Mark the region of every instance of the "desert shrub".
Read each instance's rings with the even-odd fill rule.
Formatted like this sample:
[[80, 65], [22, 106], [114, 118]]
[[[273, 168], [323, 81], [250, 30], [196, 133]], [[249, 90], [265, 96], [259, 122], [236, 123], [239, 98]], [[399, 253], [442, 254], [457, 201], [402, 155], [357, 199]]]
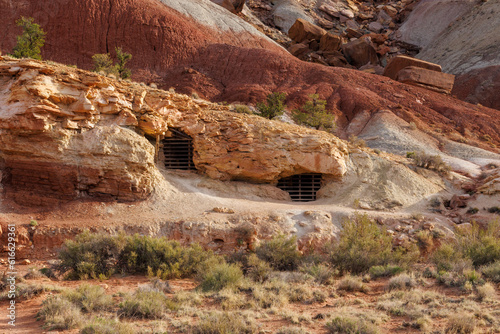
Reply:
[[119, 320], [111, 319], [99, 318], [95, 318], [88, 323], [81, 329], [80, 334], [135, 334], [136, 332], [131, 325], [124, 323], [117, 321]]
[[286, 93], [273, 92], [267, 96], [267, 103], [263, 103], [261, 102], [257, 103], [256, 107], [259, 112], [260, 116], [271, 119], [284, 113], [285, 107], [284, 103], [286, 98]]
[[200, 286], [203, 291], [218, 291], [222, 289], [227, 287], [231, 287], [237, 284], [243, 277], [242, 271], [238, 265], [225, 263], [221, 263], [216, 265], [210, 269], [203, 275], [202, 280]]
[[272, 269], [269, 264], [265, 261], [261, 259], [255, 254], [250, 254], [248, 257], [246, 269], [246, 273], [248, 277], [257, 282], [263, 282], [267, 280], [271, 275]]
[[438, 271], [449, 271], [453, 269], [456, 265], [457, 261], [463, 261], [463, 257], [458, 252], [456, 248], [453, 244], [449, 243], [443, 243], [439, 248], [435, 250], [430, 260], [436, 265]]
[[432, 261], [436, 264], [438, 270], [444, 270], [448, 271], [452, 270], [457, 271], [456, 267], [461, 265], [462, 263], [470, 261], [476, 268], [480, 266], [487, 265], [496, 261], [500, 260], [500, 231], [498, 222], [491, 222], [486, 229], [482, 228], [477, 223], [473, 223], [471, 229], [457, 231], [456, 235], [457, 237], [455, 241], [444, 243], [435, 251], [432, 257]]
[[148, 273], [163, 279], [190, 277], [197, 273], [198, 266], [203, 262], [214, 256], [212, 252], [203, 250], [197, 243], [186, 247], [181, 246], [179, 242], [169, 240], [165, 238], [157, 238], [135, 235], [127, 238], [126, 243], [119, 257], [119, 264], [122, 270], [130, 273], [143, 274]]
[[500, 207], [496, 206], [488, 208], [488, 212], [491, 213], [495, 213], [500, 214]]
[[[17, 300], [30, 299], [46, 291], [54, 289], [42, 284], [32, 283], [16, 282], [15, 291], [15, 296]], [[9, 295], [11, 290], [5, 289], [0, 294], [0, 301], [10, 299]]]
[[350, 143], [356, 147], [360, 148], [365, 147], [366, 147], [366, 141], [354, 135], [350, 135], [348, 139]]
[[239, 104], [236, 104], [232, 106], [232, 111], [237, 112], [235, 113], [248, 114], [253, 114], [253, 112], [248, 106]]
[[300, 271], [309, 275], [314, 278], [315, 282], [319, 284], [330, 285], [328, 284], [333, 284], [334, 277], [338, 272], [326, 264], [318, 263], [320, 264], [305, 265], [301, 266]]
[[44, 301], [40, 310], [37, 314], [37, 318], [43, 320], [45, 323], [45, 327], [51, 330], [62, 330], [76, 328], [82, 323], [82, 315], [79, 308], [68, 300], [59, 296], [51, 296]]
[[419, 167], [436, 171], [442, 174], [447, 174], [451, 171], [451, 167], [445, 163], [439, 155], [430, 155], [423, 152], [408, 152], [406, 157], [413, 159], [415, 164]]
[[500, 259], [500, 227], [498, 222], [491, 222], [486, 229], [481, 228], [478, 224], [473, 223], [471, 229], [459, 232], [457, 235], [457, 245], [458, 251], [471, 260], [475, 266], [479, 266], [492, 263]]
[[130, 78], [131, 74], [131, 73], [130, 69], [126, 68], [126, 63], [131, 60], [132, 56], [130, 53], [127, 53], [123, 51], [121, 47], [115, 47], [115, 49], [117, 60], [116, 69], [120, 78], [125, 79]]
[[35, 268], [29, 268], [27, 273], [24, 276], [25, 279], [37, 279], [45, 277], [45, 275], [39, 270]]
[[43, 30], [38, 24], [34, 23], [34, 19], [32, 18], [21, 17], [20, 19], [16, 21], [16, 25], [22, 28], [23, 31], [21, 35], [17, 36], [17, 42], [13, 49], [12, 56], [16, 58], [26, 58], [41, 59], [41, 48], [44, 46], [46, 33]]
[[361, 277], [355, 276], [347, 275], [343, 278], [342, 278], [338, 284], [337, 289], [342, 291], [355, 292], [364, 292], [368, 291], [366, 286], [363, 282]]
[[410, 263], [417, 260], [419, 253], [417, 248], [414, 244], [409, 244], [405, 247], [392, 248], [392, 237], [385, 231], [380, 229], [375, 222], [371, 221], [367, 215], [357, 215], [352, 219], [347, 219], [342, 223], [343, 229], [340, 234], [340, 239], [337, 244], [333, 246], [330, 255], [331, 262], [337, 268], [343, 272], [350, 272], [356, 274], [367, 272], [372, 267], [378, 265], [397, 264], [404, 267]]
[[253, 286], [251, 289], [251, 297], [254, 302], [260, 307], [266, 309], [275, 307], [280, 308], [287, 304], [289, 302], [288, 297], [288, 293], [290, 289], [289, 285], [281, 281], [275, 280], [270, 280], [261, 285]]
[[158, 278], [153, 278], [149, 284], [148, 283], [148, 287], [152, 290], [161, 291], [159, 292], [168, 293], [173, 293], [173, 292], [168, 281], [164, 281]]
[[57, 269], [60, 271], [69, 271], [67, 278], [74, 279], [81, 279], [96, 278], [100, 275], [110, 276], [114, 272], [114, 268], [119, 255], [123, 248], [126, 237], [120, 236], [114, 237], [109, 235], [101, 234], [92, 234], [87, 230], [76, 237], [75, 240], [67, 240], [59, 254], [59, 258], [61, 262]]
[[288, 298], [290, 302], [302, 302], [313, 299], [313, 292], [309, 286], [305, 285], [294, 285], [296, 286], [291, 286], [289, 290], [288, 291]]
[[268, 262], [274, 269], [283, 271], [288, 270], [296, 270], [299, 266], [301, 259], [301, 255], [297, 248], [297, 237], [295, 236], [288, 238], [283, 235], [278, 235], [272, 239], [264, 242], [255, 250], [258, 257]]
[[477, 296], [480, 301], [482, 301], [486, 300], [490, 298], [495, 298], [496, 294], [496, 291], [493, 285], [489, 283], [487, 283], [485, 284], [477, 287]]
[[377, 327], [363, 319], [350, 317], [340, 316], [335, 317], [329, 322], [326, 325], [329, 334], [376, 334], [380, 332]]
[[257, 326], [252, 322], [245, 319], [240, 315], [232, 313], [212, 313], [203, 317], [202, 317], [197, 325], [193, 326], [192, 330], [193, 334], [234, 334], [238, 333], [245, 334], [253, 334], [259, 332]]
[[399, 266], [395, 265], [377, 265], [379, 266], [374, 266], [369, 269], [369, 273], [371, 277], [371, 278], [375, 279], [381, 277], [390, 277], [398, 274], [404, 271], [404, 269]]
[[309, 101], [308, 101], [298, 109], [294, 109], [292, 112], [293, 119], [299, 124], [310, 126], [319, 130], [324, 130], [331, 131], [335, 130], [335, 115], [329, 113], [326, 109], [326, 100], [320, 100], [318, 94], [314, 94], [309, 96]]
[[458, 314], [453, 316], [449, 318], [449, 320], [445, 329], [445, 334], [471, 334], [475, 332], [476, 322], [474, 316], [470, 314], [462, 313], [464, 314]]
[[130, 69], [126, 68], [126, 64], [132, 57], [132, 55], [123, 51], [121, 47], [115, 47], [115, 50], [117, 61], [115, 65], [109, 53], [105, 54], [96, 54], [92, 56], [94, 67], [93, 71], [99, 73], [101, 72], [125, 79], [129, 78], [131, 75]]
[[83, 311], [88, 312], [100, 311], [108, 309], [113, 306], [113, 301], [111, 296], [106, 294], [104, 289], [100, 286], [96, 285], [85, 284], [81, 284], [78, 288], [74, 289], [69, 289], [63, 292], [63, 296], [68, 300], [82, 309]]
[[417, 286], [417, 283], [415, 279], [411, 276], [407, 274], [401, 274], [399, 275], [394, 277], [389, 280], [387, 287], [389, 291], [396, 290], [402, 290], [409, 289], [413, 288]]
[[463, 271], [447, 272], [443, 271], [438, 273], [437, 279], [439, 283], [444, 285], [449, 286], [459, 287], [465, 290], [471, 290], [474, 286], [479, 285], [484, 283], [484, 281], [481, 277], [481, 273], [474, 270], [468, 269], [461, 270]]
[[93, 62], [94, 66], [93, 71], [98, 73], [111, 74], [118, 75], [117, 69], [116, 68], [113, 63], [113, 61], [109, 53], [105, 54], [94, 54], [92, 57]]
[[171, 300], [168, 299], [162, 292], [146, 289], [138, 289], [132, 294], [126, 295], [122, 303], [121, 302], [119, 311], [122, 316], [132, 318], [157, 319], [162, 317], [168, 309], [174, 310], [177, 309], [177, 304]]
[[481, 271], [484, 277], [496, 283], [500, 283], [500, 260], [497, 260], [497, 261], [487, 265], [481, 267]]

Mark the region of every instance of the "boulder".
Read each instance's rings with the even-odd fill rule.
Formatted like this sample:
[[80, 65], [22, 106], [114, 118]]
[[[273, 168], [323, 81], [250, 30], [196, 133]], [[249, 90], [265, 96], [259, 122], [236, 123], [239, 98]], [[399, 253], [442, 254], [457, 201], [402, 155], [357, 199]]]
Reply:
[[342, 45], [342, 49], [345, 56], [349, 63], [353, 65], [358, 68], [369, 63], [374, 65], [378, 64], [378, 57], [376, 51], [371, 44], [364, 39], [358, 39]]
[[392, 79], [396, 80], [399, 71], [409, 66], [417, 67], [430, 70], [432, 71], [441, 72], [441, 66], [437, 64], [432, 63], [411, 57], [402, 55], [398, 55], [390, 60], [386, 67], [383, 75], [391, 78]]
[[397, 78], [398, 81], [409, 84], [426, 88], [435, 91], [445, 93], [450, 93], [453, 88], [455, 77], [454, 75], [430, 70], [422, 68], [412, 66], [408, 66], [403, 69], [398, 73]]
[[298, 43], [302, 42], [305, 40], [309, 40], [313, 39], [319, 41], [324, 34], [326, 34], [325, 30], [305, 20], [301, 19], [297, 19], [293, 25], [288, 32], [289, 37], [293, 40]]
[[312, 19], [304, 12], [303, 8], [294, 1], [288, 0], [281, 0], [275, 5], [272, 13], [274, 22], [275, 25], [280, 28], [283, 32], [287, 32], [293, 26], [297, 19], [300, 19], [308, 22], [312, 22]]
[[373, 32], [378, 33], [380, 33], [384, 28], [382, 24], [378, 22], [372, 22], [368, 25], [368, 29]]
[[323, 4], [318, 8], [322, 11], [333, 17], [340, 18], [340, 14], [339, 9], [331, 5], [327, 4]]
[[288, 49], [289, 52], [296, 57], [300, 57], [310, 51], [308, 44], [304, 43], [296, 43], [298, 44], [291, 45]]
[[320, 50], [323, 51], [336, 51], [338, 50], [341, 43], [341, 41], [340, 37], [331, 33], [326, 33], [321, 37], [320, 42]]

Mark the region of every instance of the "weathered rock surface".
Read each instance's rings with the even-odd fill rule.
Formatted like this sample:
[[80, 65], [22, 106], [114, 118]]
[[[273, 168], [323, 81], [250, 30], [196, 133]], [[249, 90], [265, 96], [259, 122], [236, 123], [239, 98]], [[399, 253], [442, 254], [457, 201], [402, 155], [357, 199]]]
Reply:
[[423, 47], [422, 52], [417, 57], [443, 66], [443, 71], [458, 75], [455, 93], [461, 99], [494, 108], [500, 108], [500, 99], [497, 93], [498, 89], [497, 80], [500, 61], [500, 7], [497, 1], [484, 1], [424, 0], [418, 4], [400, 30], [402, 39], [408, 42], [418, 44]]
[[270, 183], [289, 175], [311, 172], [340, 177], [346, 172], [345, 161], [348, 146], [332, 135], [258, 117], [231, 113], [227, 108], [201, 101], [195, 102], [186, 96], [157, 90], [134, 84], [117, 82], [98, 75], [80, 70], [70, 70], [66, 67], [48, 66], [40, 62], [27, 60], [18, 61], [10, 60], [0, 63], [1, 104], [0, 109], [0, 157], [4, 162], [3, 180], [7, 194], [19, 201], [23, 200], [36, 205], [52, 200], [68, 200], [88, 196], [102, 196], [127, 201], [144, 199], [152, 193], [158, 173], [154, 164], [155, 148], [142, 134], [148, 135], [151, 141], [162, 137], [170, 127], [178, 128], [192, 137], [195, 152], [194, 161], [198, 170], [215, 179], [227, 180], [236, 179]]
[[495, 66], [491, 66], [479, 69], [472, 70], [456, 77], [454, 88], [452, 94], [465, 101], [475, 104], [480, 104], [484, 106], [500, 110], [500, 97], [498, 93], [500, 90], [500, 65]]
[[455, 77], [454, 75], [435, 71], [419, 67], [412, 66], [408, 66], [399, 71], [396, 79], [401, 82], [422, 87], [439, 92], [450, 93], [453, 88]]
[[326, 34], [325, 30], [305, 20], [301, 19], [297, 19], [291, 27], [288, 32], [288, 34], [295, 42], [300, 43], [306, 40], [320, 40], [322, 36]]
[[426, 69], [438, 72], [442, 72], [440, 65], [428, 62], [418, 59], [411, 57], [401, 55], [395, 57], [391, 59], [385, 68], [383, 75], [391, 78], [392, 79], [396, 80], [398, 73], [403, 69], [409, 66], [417, 67]]
[[342, 49], [344, 54], [349, 62], [356, 67], [359, 68], [364, 65], [369, 64], [375, 65], [378, 64], [378, 57], [374, 48], [369, 42], [362, 38], [358, 39], [342, 45]]
[[[176, 0], [165, 0], [161, 3], [153, 0], [133, 1], [129, 0], [121, 1], [112, 0], [104, 4], [92, 1], [84, 4], [77, 0], [65, 0], [55, 1], [48, 5], [32, 0], [23, 3], [0, 0], [0, 27], [7, 37], [0, 40], [0, 47], [4, 52], [12, 48], [19, 31], [14, 22], [21, 15], [34, 17], [47, 32], [47, 42], [43, 50], [43, 58], [77, 65], [81, 68], [91, 69], [91, 54], [112, 51], [115, 46], [121, 46], [134, 55], [130, 65], [134, 74], [134, 79], [147, 82], [156, 81], [162, 89], [173, 87], [179, 92], [190, 94], [196, 92], [202, 97], [214, 101], [235, 101], [252, 103], [263, 101], [268, 93], [279, 91], [288, 93], [287, 103], [292, 107], [302, 104], [311, 93], [317, 93], [328, 102], [329, 109], [337, 115], [337, 122], [340, 130], [344, 129], [357, 113], [366, 111], [373, 112], [382, 108], [398, 111], [399, 105], [410, 112], [401, 115], [410, 122], [413, 115], [420, 117], [425, 124], [435, 124], [443, 133], [448, 134], [456, 130], [456, 124], [464, 124], [474, 136], [471, 140], [485, 136], [491, 137], [491, 142], [485, 142], [478, 139], [476, 145], [489, 148], [491, 144], [500, 145], [500, 137], [495, 124], [499, 118], [496, 112], [479, 106], [472, 106], [452, 98], [391, 82], [385, 78], [341, 68], [331, 68], [300, 61], [235, 15], [207, 0], [180, 1]], [[332, 57], [331, 64], [343, 62], [340, 58]]]

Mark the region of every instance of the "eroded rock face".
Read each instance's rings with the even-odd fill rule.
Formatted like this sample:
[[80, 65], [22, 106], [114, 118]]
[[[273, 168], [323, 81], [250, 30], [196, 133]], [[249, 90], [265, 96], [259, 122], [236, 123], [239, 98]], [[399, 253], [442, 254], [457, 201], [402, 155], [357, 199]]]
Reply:
[[49, 66], [41, 62], [26, 60], [7, 60], [0, 63], [0, 119], [0, 157], [3, 161], [2, 179], [8, 195], [25, 204], [43, 205], [60, 200], [64, 201], [87, 196], [111, 198], [126, 201], [145, 199], [152, 191], [159, 174], [154, 162], [156, 140], [160, 140], [171, 127], [180, 129], [193, 138], [194, 161], [198, 170], [215, 179], [226, 180], [240, 179], [260, 183], [275, 182], [281, 177], [306, 172], [320, 173], [340, 177], [346, 172], [345, 157], [348, 153], [346, 144], [332, 135], [254, 116], [232, 113], [225, 107], [199, 100], [194, 101], [187, 96], [158, 90], [136, 84], [115, 81], [92, 73], [60, 66]]

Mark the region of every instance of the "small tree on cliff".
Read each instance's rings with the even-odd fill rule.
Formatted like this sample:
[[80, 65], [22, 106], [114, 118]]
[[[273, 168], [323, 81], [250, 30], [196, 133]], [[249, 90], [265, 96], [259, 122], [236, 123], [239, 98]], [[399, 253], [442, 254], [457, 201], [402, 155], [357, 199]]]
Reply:
[[23, 31], [22, 35], [17, 36], [17, 43], [13, 50], [12, 56], [16, 58], [26, 58], [41, 59], [41, 49], [45, 42], [45, 36], [46, 34], [43, 30], [38, 24], [34, 23], [34, 19], [30, 17], [30, 18], [21, 17], [20, 19], [16, 21], [17, 26], [22, 27]]
[[94, 64], [94, 72], [103, 72], [107, 74], [112, 74], [123, 79], [129, 78], [131, 75], [130, 69], [126, 68], [126, 64], [132, 57], [132, 55], [123, 51], [121, 47], [115, 47], [116, 56], [118, 61], [115, 65], [112, 59], [109, 54], [96, 54], [92, 56]]
[[336, 127], [335, 120], [335, 115], [331, 114], [326, 109], [327, 101], [319, 99], [319, 95], [314, 94], [309, 96], [309, 100], [303, 105], [299, 108], [292, 111], [293, 118], [297, 123], [313, 127], [319, 130], [334, 131]]
[[125, 66], [128, 61], [133, 57], [130, 53], [123, 52], [121, 47], [116, 47], [115, 49], [118, 62], [116, 65], [116, 68], [119, 74], [122, 79], [126, 79], [130, 77], [131, 73], [130, 69], [126, 68]]
[[271, 119], [282, 114], [283, 114], [285, 107], [284, 103], [286, 98], [286, 93], [275, 92], [267, 95], [267, 103], [257, 103], [256, 107], [258, 110], [261, 116], [266, 118]]

